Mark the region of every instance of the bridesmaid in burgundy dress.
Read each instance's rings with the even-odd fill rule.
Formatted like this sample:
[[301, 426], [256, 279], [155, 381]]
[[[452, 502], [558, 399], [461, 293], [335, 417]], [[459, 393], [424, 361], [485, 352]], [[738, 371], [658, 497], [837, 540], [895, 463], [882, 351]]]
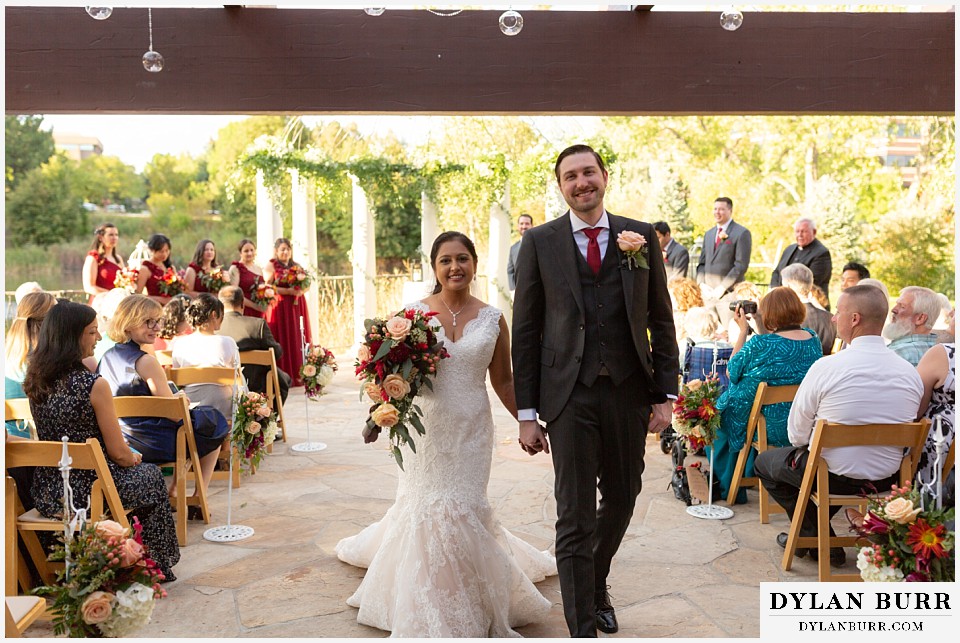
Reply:
[[139, 272], [136, 292], [143, 292], [151, 299], [163, 305], [169, 302], [171, 297], [162, 294], [159, 288], [159, 282], [166, 271], [172, 265], [169, 259], [171, 252], [171, 243], [169, 238], [162, 234], [153, 234], [147, 242], [148, 249], [152, 252], [151, 259], [142, 261]]
[[[201, 276], [220, 266], [215, 245], [211, 239], [202, 239], [197, 246], [192, 260], [185, 272], [184, 279], [186, 286], [186, 293], [193, 297], [200, 293], [211, 292], [202, 282]], [[217, 291], [211, 293], [217, 296]]]
[[111, 223], [102, 223], [94, 232], [95, 236], [90, 251], [85, 259], [82, 273], [83, 289], [90, 295], [88, 303], [92, 303], [97, 294], [108, 292], [114, 288], [114, 283], [118, 271], [124, 268], [124, 261], [117, 251], [117, 246], [119, 235], [117, 227]]
[[288, 239], [280, 238], [275, 241], [274, 256], [263, 270], [266, 282], [274, 285], [278, 295], [266, 312], [266, 320], [271, 332], [284, 350], [277, 362], [278, 368], [293, 377], [293, 386], [301, 386], [300, 369], [303, 363], [300, 324], [302, 317], [304, 333], [307, 343], [311, 341], [310, 328], [302, 289], [283, 285], [288, 274], [301, 266], [292, 259], [292, 245]]
[[232, 262], [229, 271], [230, 284], [241, 288], [244, 294], [244, 315], [253, 317], [264, 318], [264, 309], [255, 304], [249, 297], [252, 287], [257, 284], [262, 283], [264, 279], [262, 269], [255, 263], [256, 257], [256, 246], [250, 239], [242, 239], [238, 245], [240, 260]]

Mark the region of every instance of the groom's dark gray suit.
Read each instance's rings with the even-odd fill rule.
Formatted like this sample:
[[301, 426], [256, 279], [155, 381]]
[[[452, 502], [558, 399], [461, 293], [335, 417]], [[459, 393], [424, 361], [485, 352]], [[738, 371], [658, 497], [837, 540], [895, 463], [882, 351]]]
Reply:
[[[513, 314], [513, 368], [518, 409], [535, 409], [547, 425], [556, 476], [555, 490], [558, 511], [556, 552], [566, 620], [572, 636], [596, 636], [594, 594], [605, 589], [610, 563], [629, 524], [641, 486], [645, 440], [652, 404], [661, 403], [677, 393], [679, 363], [672, 309], [659, 242], [650, 224], [608, 214], [609, 236], [599, 274], [595, 275], [577, 246], [569, 214], [526, 231], [517, 262], [517, 286]], [[646, 238], [648, 267], [628, 269], [626, 257], [616, 244], [617, 234], [625, 230], [638, 232]], [[598, 487], [602, 496], [598, 508], [596, 498]]]

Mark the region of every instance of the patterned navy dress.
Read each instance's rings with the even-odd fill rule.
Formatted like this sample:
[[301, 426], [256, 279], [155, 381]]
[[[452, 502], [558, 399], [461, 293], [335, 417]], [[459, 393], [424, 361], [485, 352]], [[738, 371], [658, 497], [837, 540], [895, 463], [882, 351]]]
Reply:
[[[142, 539], [150, 554], [168, 580], [176, 580], [171, 568], [181, 559], [165, 482], [160, 469], [154, 464], [143, 463], [130, 467], [123, 467], [106, 458], [124, 509], [138, 518], [143, 527]], [[84, 442], [90, 438], [97, 438], [106, 455], [106, 448], [90, 398], [94, 383], [101, 376], [78, 368], [68, 373], [58, 381], [49, 397], [41, 403], [30, 402], [39, 440], [60, 441], [65, 434], [71, 442]], [[39, 467], [35, 470], [32, 491], [34, 503], [40, 513], [49, 518], [60, 518], [63, 507], [63, 484], [60, 470], [49, 467]], [[76, 507], [87, 505], [96, 473], [91, 470], [72, 470], [69, 474]]]
[[[924, 416], [931, 420], [931, 427], [923, 451], [920, 456], [918, 471], [918, 481], [929, 483], [934, 479], [936, 472], [936, 449], [933, 433], [935, 419], [938, 415], [942, 417], [942, 427], [946, 440], [944, 447], [944, 454], [941, 458], [940, 464], [942, 467], [946, 451], [954, 441], [955, 429], [955, 343], [941, 344], [946, 353], [948, 361], [948, 367], [947, 376], [941, 386], [933, 389], [930, 402]], [[935, 347], [929, 350], [939, 350]]]

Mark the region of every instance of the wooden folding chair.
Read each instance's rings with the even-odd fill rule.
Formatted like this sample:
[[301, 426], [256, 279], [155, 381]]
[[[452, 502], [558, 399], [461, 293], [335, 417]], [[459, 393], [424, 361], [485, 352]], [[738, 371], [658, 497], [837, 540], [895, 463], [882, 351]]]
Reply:
[[768, 524], [770, 513], [781, 513], [785, 511], [775, 503], [771, 503], [769, 496], [757, 477], [744, 477], [746, 465], [750, 451], [754, 448], [753, 439], [757, 436], [756, 447], [758, 455], [768, 449], [765, 417], [762, 412], [763, 407], [777, 403], [792, 402], [800, 385], [769, 386], [766, 382], [760, 382], [748, 420], [744, 445], [739, 454], [727, 498], [727, 505], [733, 505], [740, 487], [758, 487], [760, 499], [760, 524]]
[[[270, 366], [270, 371], [266, 379], [266, 395], [268, 403], [278, 414], [278, 425], [282, 432], [282, 441], [287, 443], [287, 431], [284, 418], [282, 399], [280, 393], [279, 371], [273, 350], [267, 349], [263, 350], [253, 350], [240, 352], [240, 365], [253, 365]], [[272, 446], [267, 449], [272, 451]]]
[[[830, 494], [827, 462], [822, 459], [822, 449], [857, 446], [891, 446], [905, 449], [899, 472], [899, 485], [903, 486], [915, 477], [919, 459], [929, 428], [929, 420], [924, 419], [919, 422], [895, 424], [841, 425], [819, 420], [815, 428], [795, 510], [782, 561], [783, 571], [790, 571], [796, 547], [816, 547], [818, 552], [819, 581], [858, 582], [862, 580], [859, 574], [832, 574], [830, 570], [830, 547], [855, 547], [860, 536], [830, 536], [829, 525], [830, 521], [829, 510], [831, 506], [858, 506], [861, 512], [865, 511], [866, 499], [860, 496]], [[818, 533], [816, 537], [800, 536], [799, 532], [808, 500], [817, 506]]]
[[160, 363], [161, 367], [172, 367], [172, 350], [157, 350], [155, 354], [156, 359]]
[[[91, 489], [89, 520], [98, 521], [104, 514], [104, 503], [108, 509], [111, 519], [129, 529], [130, 525], [99, 442], [93, 437], [82, 443], [69, 443], [68, 448], [72, 469], [77, 470], [95, 470], [97, 477]], [[23, 539], [32, 560], [44, 582], [48, 584], [55, 581], [53, 569], [47, 562], [45, 553], [34, 533], [38, 531], [60, 532], [63, 528], [63, 520], [46, 518], [35, 509], [25, 512], [15, 493], [14, 500], [17, 511], [15, 530]], [[19, 467], [58, 467], [62, 453], [62, 443], [51, 441], [24, 441], [7, 442], [5, 446], [5, 464], [6, 468]]]
[[46, 603], [43, 598], [35, 596], [7, 596], [5, 600], [5, 638], [20, 638], [25, 630], [45, 612]]
[[20, 421], [26, 423], [32, 439], [37, 440], [37, 435], [36, 428], [33, 419], [28, 398], [14, 398], [12, 399], [5, 399], [4, 403], [5, 409], [5, 421]]
[[[233, 386], [239, 382], [238, 372], [234, 369], [227, 367], [179, 367], [166, 370], [168, 379], [180, 388], [192, 384], [216, 384]], [[233, 446], [230, 434], [225, 440], [224, 445], [233, 459], [233, 487], [240, 488], [240, 478], [239, 454]], [[219, 480], [228, 479], [229, 471], [214, 471], [212, 480]], [[227, 422], [232, 428], [233, 418], [227, 417]]]
[[834, 341], [831, 350], [830, 354], [835, 354], [841, 350], [843, 345], [843, 340], [838, 337]]
[[[176, 458], [174, 462], [158, 464], [162, 467], [173, 467], [177, 493], [176, 502], [176, 526], [178, 542], [181, 547], [187, 546], [187, 507], [191, 505], [199, 506], [205, 523], [209, 524], [210, 518], [207, 491], [202, 479], [200, 461], [186, 396], [179, 395], [174, 397], [130, 396], [119, 396], [114, 398], [114, 405], [118, 418], [135, 417], [151, 417], [164, 418], [182, 422], [176, 433]], [[187, 496], [186, 482], [192, 479], [195, 487], [195, 495]]]

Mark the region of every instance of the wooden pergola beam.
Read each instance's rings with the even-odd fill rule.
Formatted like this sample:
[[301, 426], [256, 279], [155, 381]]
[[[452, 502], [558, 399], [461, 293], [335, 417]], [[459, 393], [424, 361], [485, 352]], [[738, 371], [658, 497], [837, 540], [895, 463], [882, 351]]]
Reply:
[[374, 18], [360, 10], [198, 9], [153, 9], [154, 47], [166, 60], [162, 73], [147, 73], [139, 62], [148, 45], [146, 8], [116, 8], [108, 21], [92, 21], [80, 7], [6, 7], [6, 113], [183, 113], [254, 114], [258, 113], [551, 114], [952, 114], [954, 110], [954, 13], [747, 13], [742, 27], [733, 33], [720, 28], [718, 13], [626, 11], [616, 12], [527, 11], [522, 33], [511, 38], [499, 33], [496, 11], [467, 11], [455, 17], [440, 17], [425, 11], [391, 11]]

